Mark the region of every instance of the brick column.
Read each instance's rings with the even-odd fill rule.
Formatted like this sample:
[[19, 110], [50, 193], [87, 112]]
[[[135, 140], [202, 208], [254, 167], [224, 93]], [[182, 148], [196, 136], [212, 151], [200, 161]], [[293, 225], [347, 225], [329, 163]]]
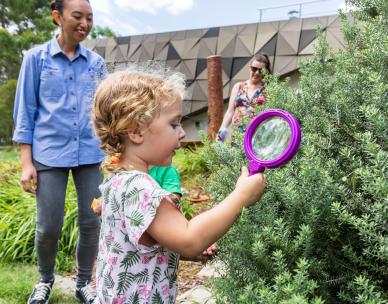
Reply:
[[208, 84], [208, 138], [214, 139], [216, 134], [220, 127], [222, 122], [223, 116], [223, 92], [222, 75], [222, 71], [221, 56], [216, 55], [207, 57]]

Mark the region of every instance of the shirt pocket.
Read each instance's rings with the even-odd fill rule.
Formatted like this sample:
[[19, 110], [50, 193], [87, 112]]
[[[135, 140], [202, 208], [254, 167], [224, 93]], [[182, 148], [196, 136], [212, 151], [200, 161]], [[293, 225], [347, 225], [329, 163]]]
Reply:
[[85, 72], [81, 74], [79, 78], [82, 92], [83, 92], [82, 97], [82, 102], [84, 103], [85, 107], [89, 112], [93, 106], [93, 102], [96, 89], [96, 85], [97, 83], [96, 78], [94, 74], [90, 69], [88, 72]]
[[40, 96], [47, 97], [60, 97], [65, 94], [65, 88], [64, 83], [63, 72], [59, 70], [49, 69], [44, 69], [41, 71], [40, 80], [40, 90], [39, 92]]

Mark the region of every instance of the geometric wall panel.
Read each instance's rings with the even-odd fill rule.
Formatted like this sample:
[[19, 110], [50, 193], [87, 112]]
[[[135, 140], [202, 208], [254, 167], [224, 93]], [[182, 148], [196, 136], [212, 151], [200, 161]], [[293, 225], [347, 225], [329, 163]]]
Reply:
[[[241, 80], [239, 81], [248, 79], [249, 75], [249, 71], [248, 66], [251, 60], [251, 57], [247, 57], [249, 58], [235, 58], [234, 60], [234, 64], [238, 64], [241, 65], [241, 66], [236, 74], [233, 75], [233, 79], [239, 80]], [[235, 66], [232, 67], [235, 68]]]
[[265, 43], [259, 50], [255, 52], [255, 54], [260, 53], [265, 53], [272, 56], [275, 55], [276, 51], [276, 47], [278, 39], [278, 34], [275, 34], [275, 35], [271, 37], [272, 38]]
[[237, 57], [244, 56], [251, 56], [253, 55], [254, 41], [251, 36], [242, 35], [241, 36], [237, 36], [236, 41], [236, 45], [235, 56], [239, 56]]
[[218, 44], [217, 50], [217, 54], [222, 56], [223, 57], [234, 57], [234, 54], [236, 46], [236, 35], [232, 36], [226, 36], [220, 37]]
[[314, 29], [304, 29], [306, 30], [302, 30], [300, 36], [300, 40], [298, 49], [298, 53], [302, 50], [313, 41], [316, 37], [316, 30]]
[[274, 72], [276, 73], [283, 74], [287, 74], [297, 69], [297, 56], [277, 56], [275, 61]]
[[[258, 24], [258, 29], [255, 41], [256, 41], [255, 44], [254, 53], [257, 53], [261, 49], [278, 33], [279, 29], [279, 22], [268, 22], [264, 23]], [[273, 49], [273, 52], [275, 52], [275, 49]]]
[[296, 55], [298, 51], [299, 40], [300, 36], [300, 30], [299, 32], [293, 31], [283, 31], [279, 32], [278, 37], [276, 48], [276, 54], [279, 55]]
[[198, 77], [207, 67], [207, 59], [198, 59], [197, 62], [195, 77], [195, 78], [199, 78]]
[[[183, 58], [184, 54], [185, 46], [185, 40], [172, 40], [170, 43], [172, 44], [178, 54], [180, 58]], [[168, 43], [167, 41], [166, 45]]]
[[314, 53], [315, 46], [317, 45], [318, 41], [319, 40], [313, 40], [310, 44], [305, 47], [298, 52], [298, 55], [302, 56], [305, 55], [310, 55]]
[[230, 58], [222, 57], [221, 60], [223, 70], [229, 78], [230, 77], [232, 70], [233, 58]]
[[279, 31], [299, 31], [301, 30], [302, 22], [303, 19], [291, 19], [287, 21], [281, 21], [279, 25]]
[[219, 36], [219, 32], [220, 28], [219, 27], [216, 27], [208, 29], [206, 33], [204, 34], [202, 38], [210, 38], [217, 37]]
[[243, 57], [241, 58], [234, 58], [233, 61], [232, 71], [231, 78], [235, 78], [236, 75], [244, 68], [245, 68], [251, 59], [251, 57]]
[[334, 28], [328, 27], [326, 30], [326, 38], [329, 44], [334, 51], [337, 51], [344, 48], [344, 41], [341, 32], [339, 28]]
[[252, 36], [256, 35], [257, 31], [257, 23], [253, 23], [255, 24], [247, 24], [238, 26], [237, 31], [239, 36]]
[[317, 30], [315, 29], [319, 26], [322, 29], [326, 28], [328, 22], [328, 18], [324, 17], [313, 17], [315, 18], [311, 18], [303, 19], [302, 26], [302, 30]]

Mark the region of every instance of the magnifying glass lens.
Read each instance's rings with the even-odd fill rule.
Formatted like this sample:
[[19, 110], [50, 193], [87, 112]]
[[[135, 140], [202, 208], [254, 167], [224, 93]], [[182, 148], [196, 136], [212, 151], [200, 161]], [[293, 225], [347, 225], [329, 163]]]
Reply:
[[289, 125], [287, 121], [280, 117], [272, 117], [263, 121], [257, 128], [254, 133], [252, 140], [252, 149], [256, 157], [261, 160], [271, 161], [279, 157], [287, 148], [290, 142], [291, 134], [291, 130]]

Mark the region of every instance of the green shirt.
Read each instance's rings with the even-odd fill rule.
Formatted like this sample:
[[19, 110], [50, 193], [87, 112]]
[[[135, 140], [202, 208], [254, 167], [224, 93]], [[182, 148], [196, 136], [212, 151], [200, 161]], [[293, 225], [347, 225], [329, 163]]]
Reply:
[[176, 193], [181, 194], [180, 180], [180, 176], [175, 167], [170, 166], [164, 167], [159, 167], [155, 166], [155, 167], [150, 168], [149, 173], [153, 179], [154, 178], [157, 182], [163, 189], [172, 193]]

